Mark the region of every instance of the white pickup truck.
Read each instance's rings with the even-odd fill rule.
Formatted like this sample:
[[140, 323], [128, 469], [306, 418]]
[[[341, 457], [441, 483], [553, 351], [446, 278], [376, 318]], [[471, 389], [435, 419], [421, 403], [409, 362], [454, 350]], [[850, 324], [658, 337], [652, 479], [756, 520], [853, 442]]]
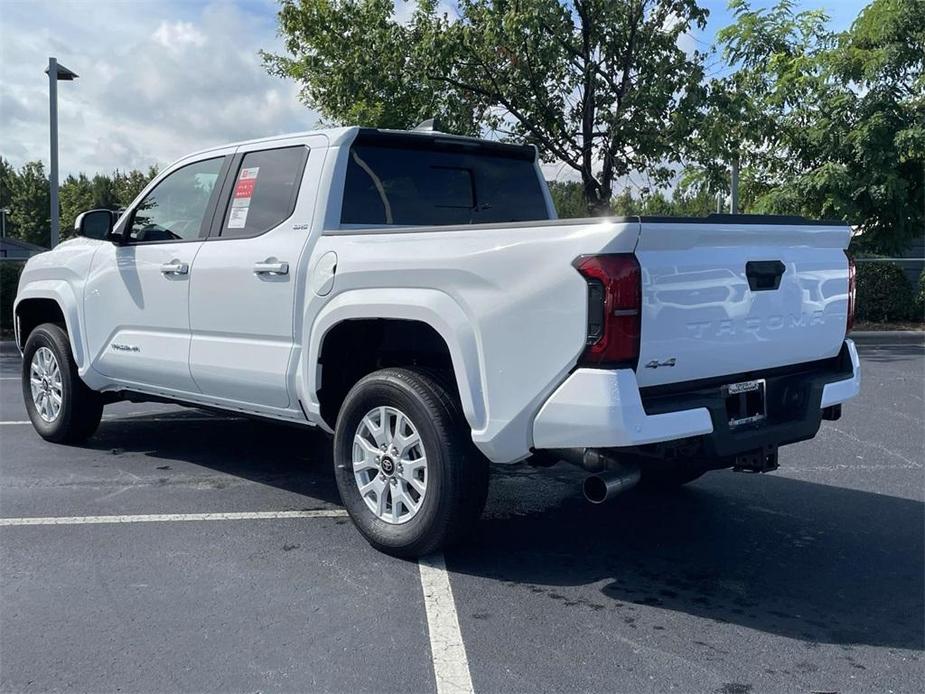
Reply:
[[850, 339], [854, 291], [848, 226], [774, 217], [641, 218], [558, 220], [533, 148], [427, 132], [397, 132], [351, 127], [245, 142], [203, 151], [180, 160], [159, 174], [117, 221], [108, 210], [86, 211], [75, 223], [79, 236], [27, 262], [15, 302], [16, 340], [24, 354], [22, 382], [28, 413], [39, 435], [51, 441], [76, 443], [94, 434], [104, 405], [121, 399], [168, 401], [324, 429], [334, 435], [334, 469], [343, 503], [360, 530], [375, 547], [400, 556], [421, 556], [459, 537], [478, 518], [486, 498], [489, 461], [496, 463], [570, 461], [590, 471], [584, 493], [597, 502], [638, 482], [652, 486], [684, 484], [711, 469], [772, 470], [781, 445], [811, 438], [860, 389], [859, 359]]

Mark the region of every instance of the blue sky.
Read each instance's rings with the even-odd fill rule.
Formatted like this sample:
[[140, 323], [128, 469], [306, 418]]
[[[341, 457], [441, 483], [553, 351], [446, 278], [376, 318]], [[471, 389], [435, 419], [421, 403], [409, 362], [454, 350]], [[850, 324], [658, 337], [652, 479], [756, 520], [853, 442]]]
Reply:
[[[0, 0], [0, 154], [17, 166], [30, 159], [48, 160], [47, 57], [52, 55], [81, 76], [75, 83], [59, 82], [60, 157], [62, 173], [107, 171], [117, 168], [144, 168], [153, 163], [165, 164], [187, 153], [219, 143], [313, 128], [318, 116], [298, 102], [296, 86], [265, 74], [256, 51], [282, 49], [276, 33], [276, 0]], [[831, 15], [834, 29], [846, 29], [866, 3], [859, 0], [800, 0], [799, 8], [823, 8]], [[711, 44], [716, 31], [732, 21], [724, 0], [704, 0], [702, 4], [710, 10], [709, 27], [691, 38], [692, 45], [702, 50]], [[408, 3], [397, 1], [396, 14], [401, 17], [409, 11]], [[755, 0], [756, 7], [771, 3]], [[453, 2], [443, 0], [452, 12]]]

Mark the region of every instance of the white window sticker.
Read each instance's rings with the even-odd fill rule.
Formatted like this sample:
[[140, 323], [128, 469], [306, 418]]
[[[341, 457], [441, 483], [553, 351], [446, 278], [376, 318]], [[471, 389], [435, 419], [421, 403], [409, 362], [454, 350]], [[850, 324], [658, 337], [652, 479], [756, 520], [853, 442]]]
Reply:
[[232, 229], [245, 227], [249, 208], [259, 171], [259, 167], [241, 168], [235, 188], [227, 228]]

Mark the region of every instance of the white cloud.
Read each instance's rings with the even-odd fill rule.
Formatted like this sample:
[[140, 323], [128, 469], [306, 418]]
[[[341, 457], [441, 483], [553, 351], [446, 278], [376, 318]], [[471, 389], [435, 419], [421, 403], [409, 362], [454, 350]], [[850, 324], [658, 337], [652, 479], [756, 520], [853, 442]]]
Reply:
[[298, 102], [296, 84], [267, 75], [257, 50], [281, 51], [282, 46], [276, 34], [275, 1], [239, 3], [219, 0], [206, 5], [175, 0], [169, 2], [104, 0], [95, 2], [4, 2], [0, 37], [0, 154], [17, 166], [30, 159], [48, 160], [48, 84], [43, 72], [50, 54], [81, 76], [76, 81], [58, 83], [61, 173], [106, 171], [116, 168], [144, 168], [153, 163], [164, 165], [192, 151], [227, 142], [313, 128], [318, 116]]
[[156, 42], [171, 50], [181, 49], [186, 46], [203, 47], [207, 41], [206, 36], [190, 22], [173, 22], [163, 21], [152, 35]]

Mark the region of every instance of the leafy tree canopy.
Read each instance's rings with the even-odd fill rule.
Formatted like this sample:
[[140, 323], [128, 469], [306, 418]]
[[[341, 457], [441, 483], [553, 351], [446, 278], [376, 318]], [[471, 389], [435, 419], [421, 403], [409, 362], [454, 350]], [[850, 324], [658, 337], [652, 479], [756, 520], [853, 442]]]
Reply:
[[[27, 162], [18, 171], [4, 159], [0, 158], [0, 206], [12, 210], [7, 218], [6, 233], [10, 236], [48, 247], [50, 241], [50, 219], [49, 181], [42, 162]], [[91, 178], [83, 173], [68, 176], [60, 186], [59, 198], [62, 240], [73, 236], [73, 224], [78, 214], [91, 209], [103, 208], [118, 210], [126, 208], [157, 173], [157, 166], [152, 166], [145, 172], [134, 170], [124, 172], [117, 170], [110, 175], [96, 174]]]
[[615, 180], [631, 171], [645, 168], [651, 179], [667, 182], [672, 172], [668, 165], [678, 159], [678, 143], [688, 134], [701, 93], [702, 55], [685, 53], [677, 44], [681, 34], [704, 25], [707, 13], [692, 0], [459, 0], [457, 19], [439, 13], [435, 0], [421, 0], [407, 25], [396, 22], [392, 0], [282, 0], [279, 20], [287, 55], [263, 54], [269, 71], [298, 81], [304, 101], [331, 121], [405, 129], [428, 117], [437, 117], [444, 129], [467, 134], [492, 132], [499, 137], [535, 143], [546, 161], [557, 161], [578, 173], [586, 206], [593, 211], [606, 210]]
[[699, 165], [687, 177], [711, 189], [725, 188], [729, 163], [737, 159], [743, 167], [743, 204], [748, 211], [792, 214], [845, 220], [861, 229], [863, 245], [886, 252], [896, 251], [925, 227], [925, 76], [925, 3], [920, 0], [873, 0], [846, 33], [836, 34], [827, 30], [827, 17], [820, 11], [796, 12], [792, 1], [783, 0], [770, 9], [753, 9], [747, 0], [732, 0], [736, 23], [718, 33], [725, 60], [735, 68], [730, 75], [710, 82], [704, 115], [688, 145], [688, 156]]
[[[677, 186], [667, 195], [661, 191], [645, 189], [635, 196], [630, 188], [625, 188], [611, 199], [609, 207], [602, 213], [620, 216], [649, 215], [672, 216], [705, 216], [715, 211], [716, 203], [714, 196], [703, 186], [687, 186], [682, 184]], [[553, 200], [560, 218], [573, 218], [587, 216], [587, 208], [584, 203], [581, 184], [574, 181], [548, 181]]]

